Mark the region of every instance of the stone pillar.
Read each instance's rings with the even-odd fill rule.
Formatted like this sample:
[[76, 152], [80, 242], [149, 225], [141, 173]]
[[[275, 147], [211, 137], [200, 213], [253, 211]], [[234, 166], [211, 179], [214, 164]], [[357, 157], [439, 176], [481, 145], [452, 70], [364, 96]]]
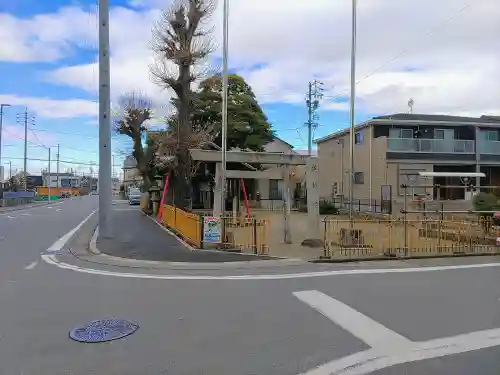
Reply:
[[223, 199], [221, 193], [222, 195], [222, 178], [221, 174], [222, 170], [222, 164], [220, 163], [216, 163], [215, 181], [215, 185], [213, 190], [214, 194], [213, 211], [213, 216], [218, 217], [222, 216], [223, 213], [221, 211], [222, 203]]
[[288, 168], [282, 167], [283, 178], [284, 184], [283, 198], [284, 202], [284, 242], [288, 244], [292, 244], [292, 240], [290, 228], [291, 213], [290, 196], [290, 178]]
[[307, 195], [308, 229], [309, 238], [316, 239], [320, 239], [320, 227], [319, 204], [319, 192], [318, 186], [319, 180], [318, 159], [315, 157], [311, 157], [307, 160], [306, 169], [306, 179]]

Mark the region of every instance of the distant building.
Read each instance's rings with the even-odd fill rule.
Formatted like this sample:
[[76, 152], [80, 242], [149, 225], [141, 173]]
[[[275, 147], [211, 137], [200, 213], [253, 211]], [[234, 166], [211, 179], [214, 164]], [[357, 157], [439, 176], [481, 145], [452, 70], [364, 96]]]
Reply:
[[81, 184], [82, 177], [74, 175], [75, 174], [70, 172], [58, 173], [60, 174], [54, 173], [50, 173], [50, 182], [49, 180], [49, 176], [48, 172], [43, 172], [42, 176], [43, 182], [43, 186], [49, 186], [54, 188], [58, 187], [67, 188], [79, 188]]
[[135, 159], [131, 154], [125, 158], [123, 165], [123, 184], [126, 191], [129, 186], [133, 186], [138, 185], [142, 182], [142, 178], [137, 167], [137, 163]]

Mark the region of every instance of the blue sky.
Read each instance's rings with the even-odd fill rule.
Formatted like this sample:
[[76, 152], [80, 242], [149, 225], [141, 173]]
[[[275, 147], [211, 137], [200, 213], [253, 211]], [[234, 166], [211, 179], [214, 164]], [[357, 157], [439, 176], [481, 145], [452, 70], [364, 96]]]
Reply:
[[[29, 124], [28, 169], [32, 174], [47, 166], [49, 146], [54, 160], [58, 144], [60, 148], [61, 169], [72, 168], [85, 173], [98, 162], [97, 87], [97, 2], [88, 0], [17, 0], [0, 4], [0, 35], [6, 35], [0, 56], [0, 102], [12, 104], [4, 113], [2, 165], [8, 170], [11, 161], [14, 171], [22, 168], [23, 146], [23, 127], [15, 119], [27, 106], [29, 114], [36, 119]], [[287, 8], [286, 18], [278, 5], [287, 1], [279, 0], [272, 7], [264, 0], [247, 1], [233, 0], [230, 21], [230, 69], [240, 74], [250, 83], [278, 136], [300, 149], [307, 149], [307, 111], [305, 99], [309, 80], [318, 78], [324, 82], [325, 96], [320, 105], [318, 127], [315, 131], [314, 139], [348, 126], [349, 38], [349, 4], [320, 1], [314, 7], [301, 2]], [[465, 19], [460, 26], [454, 25], [415, 46], [415, 54], [405, 46], [420, 35], [426, 36], [432, 25], [448, 18], [459, 6], [437, 7], [429, 0], [421, 0], [427, 4], [413, 9], [395, 9], [399, 18], [408, 23], [396, 36], [389, 28], [386, 34], [384, 18], [390, 7], [390, 0], [380, 0], [380, 9], [360, 4], [358, 77], [364, 77], [375, 69], [375, 73], [358, 85], [356, 120], [361, 121], [376, 115], [406, 111], [407, 100], [412, 96], [419, 113], [479, 114], [496, 111], [498, 91], [493, 88], [491, 76], [497, 67], [482, 50], [476, 50], [474, 63], [466, 58], [456, 59], [456, 51], [463, 51], [463, 45], [454, 45], [453, 32], [469, 33]], [[153, 84], [149, 78], [151, 26], [158, 17], [158, 4], [165, 6], [169, 0], [111, 0], [111, 26], [112, 90], [113, 100], [127, 92], [139, 91], [151, 96], [158, 102], [168, 103], [168, 95]], [[127, 147], [126, 139], [113, 136], [113, 151], [117, 173], [123, 160], [123, 152]], [[212, 22], [216, 25], [214, 38], [220, 47], [220, 14], [216, 13]], [[415, 13], [426, 11], [431, 4], [436, 11], [426, 19], [415, 17]], [[474, 93], [478, 87], [497, 93], [479, 99]], [[405, 48], [406, 52], [381, 70], [376, 69]], [[304, 19], [315, 19], [314, 25], [302, 30]], [[385, 47], [373, 51], [375, 33], [379, 43]], [[217, 65], [220, 49], [214, 53], [212, 64]], [[324, 38], [329, 27], [337, 29], [328, 31], [337, 38]], [[483, 3], [494, 4], [491, 0], [477, 0]], [[483, 27], [489, 27], [488, 20], [483, 19]], [[369, 28], [369, 22], [373, 22], [376, 28]], [[469, 22], [479, 17], [475, 13]], [[472, 29], [471, 36], [480, 32]], [[481, 35], [493, 34], [482, 30]]]

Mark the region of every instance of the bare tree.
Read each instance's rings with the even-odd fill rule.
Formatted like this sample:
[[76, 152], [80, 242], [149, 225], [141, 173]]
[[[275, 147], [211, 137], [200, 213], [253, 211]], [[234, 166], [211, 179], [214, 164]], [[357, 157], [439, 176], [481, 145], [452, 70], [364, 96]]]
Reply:
[[133, 142], [132, 155], [135, 159], [137, 163], [137, 168], [143, 180], [146, 190], [151, 184], [152, 171], [154, 164], [154, 159], [156, 151], [156, 146], [150, 142], [147, 146], [143, 146], [143, 136], [147, 129], [145, 124], [151, 119], [152, 113], [152, 105], [150, 100], [146, 97], [136, 93], [131, 93], [123, 96], [119, 101], [120, 112], [117, 116], [118, 118], [115, 122], [115, 131], [119, 133], [128, 136]]
[[204, 65], [209, 54], [214, 51], [214, 46], [210, 37], [211, 29], [204, 29], [204, 26], [216, 8], [216, 0], [176, 0], [169, 10], [162, 12], [160, 19], [153, 29], [152, 47], [155, 54], [155, 61], [150, 68], [154, 82], [163, 88], [172, 90], [176, 98], [172, 102], [176, 111], [176, 119], [174, 129], [171, 125], [168, 130], [158, 137], [158, 145], [161, 150], [160, 154], [171, 164], [174, 175], [172, 181], [174, 189], [174, 202], [181, 207], [187, 206], [184, 198], [190, 190], [190, 182], [193, 172], [198, 166], [192, 162], [189, 152], [189, 148], [198, 145], [205, 139], [211, 137], [211, 131], [206, 129], [194, 129], [190, 121], [190, 115], [192, 111], [192, 102], [196, 94], [192, 91], [191, 84], [202, 77], [206, 72]]

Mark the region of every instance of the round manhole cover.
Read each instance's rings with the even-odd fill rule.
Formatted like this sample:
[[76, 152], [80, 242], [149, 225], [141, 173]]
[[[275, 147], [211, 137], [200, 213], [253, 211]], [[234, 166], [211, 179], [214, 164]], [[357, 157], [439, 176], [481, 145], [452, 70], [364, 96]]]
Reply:
[[90, 343], [96, 343], [110, 341], [125, 337], [135, 332], [139, 327], [139, 325], [133, 322], [122, 319], [103, 319], [101, 320], [96, 320], [72, 329], [69, 334], [70, 338], [76, 341]]

